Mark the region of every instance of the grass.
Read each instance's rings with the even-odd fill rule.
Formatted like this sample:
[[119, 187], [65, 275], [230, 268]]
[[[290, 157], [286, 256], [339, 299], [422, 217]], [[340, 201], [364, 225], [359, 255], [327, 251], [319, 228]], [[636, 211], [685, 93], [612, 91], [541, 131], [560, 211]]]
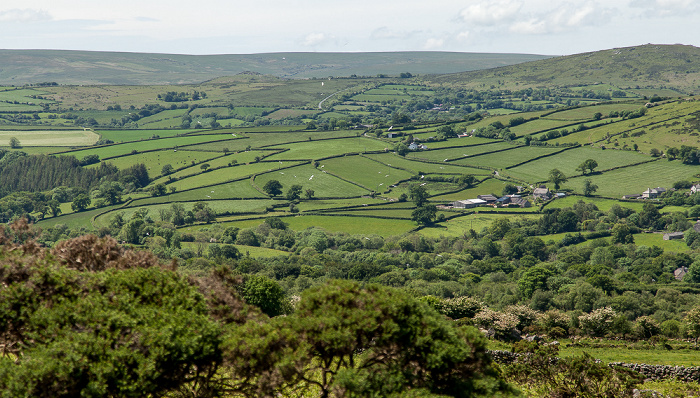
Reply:
[[283, 186], [285, 192], [293, 185], [301, 185], [303, 190], [310, 189], [314, 190], [316, 197], [335, 197], [358, 196], [368, 194], [367, 190], [326, 173], [319, 170], [310, 165], [303, 165], [287, 169], [275, 171], [257, 176], [254, 183], [261, 188], [270, 180], [278, 180]]
[[10, 138], [14, 137], [17, 138], [22, 146], [32, 147], [36, 146], [43, 147], [49, 146], [56, 147], [76, 147], [89, 146], [95, 144], [99, 138], [97, 134], [90, 130], [28, 130], [24, 131], [14, 130], [0, 130], [0, 145], [5, 146], [9, 146]]
[[413, 173], [385, 166], [372, 160], [359, 156], [347, 156], [338, 158], [328, 159], [323, 161], [323, 170], [329, 172], [342, 178], [359, 184], [371, 190], [383, 190], [389, 186], [411, 177]]
[[487, 170], [451, 164], [444, 164], [426, 163], [413, 159], [401, 157], [393, 153], [385, 153], [383, 154], [367, 154], [363, 156], [376, 160], [389, 166], [405, 169], [415, 174], [424, 173], [440, 173], [455, 174], [490, 175], [491, 171]]
[[[600, 174], [596, 174], [589, 177], [594, 184], [598, 185], [597, 195], [618, 198], [628, 194], [640, 194], [649, 187], [667, 186], [672, 182], [684, 180], [692, 181], [697, 179], [698, 170], [697, 166], [685, 165], [678, 161], [669, 162], [663, 160], [610, 171]], [[563, 187], [572, 189], [576, 192], [583, 192], [584, 178], [575, 178], [564, 184]]]
[[465, 216], [448, 220], [447, 222], [440, 223], [439, 227], [420, 229], [421, 234], [427, 237], [436, 238], [443, 236], [450, 237], [455, 237], [462, 236], [472, 229], [477, 232], [489, 227], [493, 222], [499, 219], [506, 218], [511, 219], [520, 217], [529, 218], [539, 218], [539, 215], [490, 214], [476, 213]]
[[75, 156], [80, 159], [87, 155], [97, 154], [102, 159], [108, 158], [146, 151], [153, 150], [172, 149], [205, 142], [219, 140], [223, 138], [221, 135], [198, 135], [196, 136], [185, 136], [146, 140], [142, 141], [110, 145], [102, 147], [67, 152], [67, 154]]
[[622, 207], [632, 209], [637, 212], [641, 212], [645, 201], [624, 202], [611, 199], [595, 197], [573, 196], [574, 195], [563, 198], [554, 200], [547, 205], [547, 208], [558, 208], [571, 207], [575, 204], [580, 201], [587, 203], [593, 203], [601, 211], [605, 212], [609, 211], [612, 206], [616, 204]]
[[274, 160], [295, 159], [317, 159], [322, 157], [326, 157], [340, 155], [347, 153], [385, 150], [387, 145], [380, 141], [359, 137], [357, 138], [350, 138], [333, 140], [313, 141], [290, 144], [286, 144], [282, 147], [289, 148], [289, 151], [272, 156], [268, 159]]
[[[548, 179], [550, 170], [557, 169], [564, 173], [565, 175], [570, 177], [581, 173], [575, 169], [587, 159], [594, 159], [598, 164], [597, 171], [653, 160], [652, 158], [633, 152], [627, 151], [602, 150], [589, 147], [582, 147], [569, 150], [547, 157], [530, 162], [507, 170], [507, 174], [526, 181], [532, 182], [545, 181]], [[593, 175], [589, 177], [595, 179]], [[582, 186], [583, 178], [580, 184]]]

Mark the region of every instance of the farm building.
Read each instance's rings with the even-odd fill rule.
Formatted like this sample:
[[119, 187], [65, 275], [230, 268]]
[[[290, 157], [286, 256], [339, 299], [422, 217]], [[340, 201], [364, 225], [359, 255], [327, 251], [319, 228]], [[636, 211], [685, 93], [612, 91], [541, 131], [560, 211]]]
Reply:
[[642, 195], [640, 194], [629, 194], [631, 195], [626, 195], [622, 196], [622, 199], [638, 199], [642, 197]]
[[696, 193], [700, 191], [700, 184], [693, 184], [690, 189], [690, 193], [692, 194]]
[[683, 239], [684, 237], [684, 232], [674, 232], [670, 233], [664, 233], [663, 236], [663, 240], [670, 240]]
[[472, 208], [486, 204], [487, 203], [483, 200], [479, 199], [470, 199], [466, 200], [463, 200], [452, 202], [452, 207], [455, 208]]
[[548, 200], [551, 198], [551, 194], [548, 188], [544, 187], [538, 187], [533, 190], [533, 196], [537, 199]]
[[675, 270], [674, 271], [674, 278], [679, 281], [682, 280], [687, 273], [688, 271], [688, 267], [682, 266], [684, 267], [680, 267]]
[[510, 203], [510, 205], [516, 205], [522, 208], [528, 208], [532, 206], [531, 202], [528, 200], [524, 198], [520, 197], [512, 197]]
[[495, 203], [498, 199], [498, 198], [491, 194], [486, 194], [488, 195], [477, 195], [477, 198], [483, 200], [487, 203], [490, 204]]
[[656, 187], [658, 188], [649, 188], [645, 191], [642, 194], [642, 198], [649, 199], [654, 199], [666, 192], [666, 189], [661, 187]]

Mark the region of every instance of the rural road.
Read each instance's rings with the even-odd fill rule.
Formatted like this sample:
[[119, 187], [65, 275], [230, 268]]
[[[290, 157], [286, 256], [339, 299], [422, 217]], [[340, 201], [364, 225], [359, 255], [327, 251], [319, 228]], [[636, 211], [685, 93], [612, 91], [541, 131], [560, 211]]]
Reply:
[[353, 87], [350, 87], [343, 90], [341, 90], [331, 94], [322, 100], [320, 101], [318, 105], [319, 109], [322, 109], [322, 106], [323, 102], [324, 102], [335, 95], [341, 92], [349, 90], [349, 89]]

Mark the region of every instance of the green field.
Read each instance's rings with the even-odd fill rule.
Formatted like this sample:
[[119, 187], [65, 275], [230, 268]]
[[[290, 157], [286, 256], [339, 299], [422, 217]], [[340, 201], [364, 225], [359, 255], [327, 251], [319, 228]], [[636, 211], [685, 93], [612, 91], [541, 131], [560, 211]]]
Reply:
[[301, 185], [303, 190], [310, 189], [314, 190], [316, 197], [337, 197], [358, 196], [368, 194], [368, 190], [340, 179], [313, 167], [309, 164], [286, 169], [274, 171], [260, 175], [255, 178], [255, 184], [261, 189], [269, 180], [278, 180], [283, 186], [284, 192], [293, 185]]
[[12, 137], [17, 138], [21, 146], [36, 147], [36, 146], [45, 147], [49, 146], [54, 147], [80, 147], [93, 145], [98, 141], [99, 136], [91, 130], [86, 129], [84, 130], [28, 130], [24, 131], [12, 130], [0, 130], [0, 146], [9, 146], [9, 142]]

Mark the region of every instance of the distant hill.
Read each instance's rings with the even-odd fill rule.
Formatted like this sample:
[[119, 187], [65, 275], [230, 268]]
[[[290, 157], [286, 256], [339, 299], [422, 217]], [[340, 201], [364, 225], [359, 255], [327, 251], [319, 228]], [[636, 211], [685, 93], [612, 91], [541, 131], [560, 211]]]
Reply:
[[620, 48], [553, 58], [499, 68], [444, 75], [435, 78], [434, 82], [450, 83], [478, 87], [491, 85], [509, 88], [528, 86], [573, 86], [602, 83], [612, 84], [619, 87], [660, 88], [674, 89], [686, 93], [700, 93], [700, 48], [686, 45], [658, 45], [648, 44], [639, 46]]
[[442, 74], [491, 68], [548, 58], [541, 55], [439, 52], [332, 53], [275, 53], [240, 55], [191, 55], [46, 50], [0, 50], [0, 85], [22, 85], [30, 83], [55, 82], [62, 84], [190, 84], [249, 71], [285, 78], [300, 78], [356, 75], [361, 76], [374, 76], [378, 74], [397, 75], [404, 72], [415, 74]]

